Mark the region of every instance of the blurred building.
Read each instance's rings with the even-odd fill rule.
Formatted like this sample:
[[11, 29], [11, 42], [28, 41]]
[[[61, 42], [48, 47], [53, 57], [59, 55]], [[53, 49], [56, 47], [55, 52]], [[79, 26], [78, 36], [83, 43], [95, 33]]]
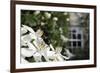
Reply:
[[79, 57], [84, 58], [89, 58], [89, 14], [87, 13], [81, 13], [71, 12], [73, 13], [69, 13], [70, 18], [69, 16], [70, 19], [69, 28], [68, 38], [69, 37], [68, 43], [68, 47], [67, 48], [71, 50], [72, 53], [80, 55], [78, 54], [82, 55]]

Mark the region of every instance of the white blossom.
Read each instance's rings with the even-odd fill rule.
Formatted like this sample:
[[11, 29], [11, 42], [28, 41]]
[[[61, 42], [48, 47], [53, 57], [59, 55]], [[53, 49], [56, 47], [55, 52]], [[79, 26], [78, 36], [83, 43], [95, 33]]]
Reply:
[[67, 56], [70, 58], [74, 56], [75, 56], [75, 55], [71, 53], [68, 49], [65, 49]]
[[[21, 45], [28, 46], [27, 48], [21, 48], [21, 56], [24, 57], [22, 56], [27, 57], [34, 56], [35, 61], [37, 62], [41, 62], [43, 60], [41, 58], [43, 55], [47, 62], [48, 61], [64, 61], [64, 59], [69, 59], [72, 55], [72, 54], [68, 52], [70, 51], [66, 51], [70, 57], [68, 57], [61, 55], [62, 47], [59, 46], [54, 49], [53, 45], [52, 44], [48, 45], [47, 45], [41, 37], [43, 35], [43, 31], [40, 29], [39, 29], [35, 32], [32, 28], [25, 25], [23, 25], [23, 29], [24, 29], [30, 32], [30, 33], [23, 36], [21, 36]], [[61, 37], [63, 41], [67, 41], [68, 39], [62, 35], [61, 36]], [[24, 62], [24, 61], [25, 60], [21, 61]], [[51, 49], [53, 50], [50, 50]], [[53, 60], [50, 60], [51, 59]]]
[[47, 56], [48, 58], [53, 60], [54, 61], [64, 61], [64, 59], [61, 54], [54, 51], [47, 51]]
[[55, 51], [47, 51], [47, 57], [50, 59], [55, 59], [56, 58], [55, 53]]
[[21, 40], [25, 43], [32, 41], [30, 40], [32, 39], [30, 35], [23, 35], [25, 36], [21, 36]]
[[29, 31], [34, 34], [35, 34], [35, 32], [31, 27], [24, 25], [22, 25], [24, 29]]
[[71, 19], [67, 18], [66, 17], [66, 21], [69, 21]]
[[37, 52], [37, 51], [36, 47], [31, 43], [29, 42], [26, 44], [30, 47], [28, 48], [33, 51], [33, 53]]
[[39, 28], [36, 32], [36, 33], [40, 38], [43, 34], [43, 31], [40, 29]]
[[56, 21], [59, 19], [56, 17], [54, 17], [53, 20]]
[[43, 21], [45, 19], [43, 15], [42, 17]]
[[21, 35], [27, 32], [28, 30], [23, 27], [21, 27]]
[[21, 41], [23, 41], [22, 44], [24, 42], [25, 43], [29, 42], [34, 39], [36, 39], [36, 35], [31, 33], [27, 34], [23, 36], [21, 36]]
[[37, 52], [34, 54], [33, 55], [36, 62], [41, 62], [42, 61], [41, 58], [42, 55], [38, 52]]
[[68, 15], [68, 13], [66, 12], [62, 13], [65, 15]]
[[67, 60], [71, 58], [72, 57], [67, 57], [62, 55], [63, 58]]
[[27, 57], [29, 57], [33, 55], [33, 51], [28, 49], [29, 48], [21, 48], [21, 55]]
[[40, 51], [42, 50], [49, 49], [48, 47], [47, 49], [47, 44], [42, 40], [44, 39], [39, 38], [36, 40], [36, 44]]
[[23, 41], [22, 36], [21, 39], [21, 45], [26, 46], [27, 46], [27, 43]]
[[55, 48], [57, 53], [61, 53], [62, 49], [62, 47], [57, 47]]
[[63, 35], [61, 35], [61, 39], [65, 42], [69, 41], [68, 40], [68, 38], [67, 38]]
[[56, 55], [57, 58], [55, 58], [59, 61], [64, 61], [64, 59], [60, 54], [56, 54]]
[[60, 26], [59, 30], [62, 35], [63, 31], [61, 27]]
[[42, 27], [44, 25], [46, 24], [43, 22], [41, 22]]
[[35, 11], [34, 14], [37, 15], [41, 12], [39, 11]]
[[37, 34], [35, 33], [36, 34], [31, 33], [29, 34], [32, 40], [38, 39], [37, 38]]
[[47, 17], [48, 19], [51, 18], [51, 14], [47, 12], [45, 12], [46, 19]]
[[53, 52], [54, 50], [54, 46], [53, 48], [52, 44], [50, 44], [50, 48], [51, 48]]

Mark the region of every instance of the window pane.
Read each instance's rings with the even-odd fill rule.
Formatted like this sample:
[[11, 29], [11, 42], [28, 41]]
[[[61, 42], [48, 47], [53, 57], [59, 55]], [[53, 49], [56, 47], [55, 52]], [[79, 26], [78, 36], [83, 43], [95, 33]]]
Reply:
[[73, 35], [73, 39], [76, 39], [76, 35], [74, 33]]
[[78, 34], [78, 39], [81, 39], [81, 34]]
[[78, 46], [81, 47], [81, 41], [78, 41]]
[[73, 42], [73, 47], [76, 47], [76, 41]]

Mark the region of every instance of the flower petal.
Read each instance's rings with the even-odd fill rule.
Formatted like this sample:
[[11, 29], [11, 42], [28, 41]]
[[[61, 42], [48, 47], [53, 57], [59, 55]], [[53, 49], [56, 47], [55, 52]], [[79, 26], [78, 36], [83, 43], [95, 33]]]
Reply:
[[34, 52], [33, 51], [28, 49], [29, 48], [21, 48], [21, 55], [27, 57], [28, 57], [32, 56]]
[[21, 35], [27, 32], [28, 30], [22, 27], [21, 28]]
[[33, 55], [36, 62], [41, 62], [41, 56], [43, 56], [39, 53], [37, 52], [34, 54]]
[[35, 32], [31, 27], [24, 25], [22, 25], [23, 27], [24, 28], [31, 32], [31, 33], [35, 34]]

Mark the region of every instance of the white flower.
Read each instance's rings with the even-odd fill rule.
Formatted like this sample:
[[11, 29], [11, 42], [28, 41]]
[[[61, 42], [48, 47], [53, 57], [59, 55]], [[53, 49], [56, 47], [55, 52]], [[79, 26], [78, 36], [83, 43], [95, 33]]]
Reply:
[[48, 58], [53, 60], [54, 61], [64, 61], [64, 59], [61, 54], [54, 51], [47, 51], [47, 56]]
[[42, 27], [44, 25], [46, 24], [43, 22], [41, 22]]
[[35, 33], [36, 34], [31, 33], [29, 34], [33, 41], [34, 38], [34, 40], [37, 39], [37, 34]]
[[[30, 32], [30, 33], [23, 36], [21, 36], [21, 45], [28, 46], [27, 48], [21, 48], [21, 56], [23, 57], [27, 57], [34, 56], [35, 61], [38, 62], [42, 62], [42, 61], [41, 57], [44, 56], [45, 60], [48, 61], [64, 61], [64, 59], [68, 59], [73, 55], [68, 51], [65, 52], [67, 53], [69, 57], [68, 57], [61, 55], [62, 47], [57, 47], [54, 49], [55, 48], [51, 45], [53, 44], [47, 45], [41, 37], [43, 35], [43, 31], [40, 29], [39, 29], [35, 32], [32, 28], [25, 25], [23, 25], [23, 28], [28, 31]], [[61, 35], [62, 40], [66, 42], [68, 40], [65, 36]], [[23, 58], [22, 62], [25, 62]], [[51, 49], [53, 50], [50, 50]], [[51, 59], [53, 60], [50, 60]]]
[[21, 41], [23, 41], [25, 43], [29, 42], [33, 39], [32, 38], [29, 34], [27, 35], [21, 36]]
[[42, 20], [44, 20], [44, 16], [42, 16]]
[[49, 47], [46, 43], [45, 47], [46, 51], [50, 51], [50, 45]]
[[62, 49], [62, 47], [57, 47], [55, 48], [57, 53], [61, 53]]
[[38, 37], [34, 42], [34, 43], [37, 47], [39, 51], [44, 50], [46, 45], [46, 44], [43, 40], [43, 39]]
[[56, 21], [59, 19], [56, 17], [54, 17], [53, 20]]
[[40, 29], [39, 28], [36, 32], [36, 33], [40, 38], [43, 34], [43, 31]]
[[61, 33], [62, 35], [63, 31], [61, 27], [60, 26], [59, 30]]
[[75, 56], [75, 55], [71, 53], [68, 49], [65, 49], [66, 53], [66, 55], [70, 58], [74, 56]]
[[61, 56], [63, 55], [57, 54], [56, 55], [57, 59], [56, 57], [57, 61], [64, 61], [64, 58]]
[[34, 54], [33, 55], [36, 62], [41, 62], [42, 61], [41, 58], [42, 55], [38, 52], [37, 52]]
[[29, 50], [32, 50], [34, 54], [36, 51], [37, 53], [37, 51], [36, 47], [31, 43], [29, 41], [27, 44], [29, 48]]
[[28, 49], [29, 48], [21, 48], [21, 55], [25, 57], [29, 57], [33, 55], [33, 51]]
[[50, 48], [51, 48], [53, 52], [54, 50], [54, 46], [53, 48], [52, 44], [50, 44]]
[[30, 35], [23, 35], [25, 36], [21, 36], [21, 41], [23, 41], [23, 43], [27, 43], [27, 42], [31, 41], [31, 39]]
[[62, 55], [63, 58], [67, 60], [71, 58], [69, 57], [67, 57]]
[[62, 13], [65, 15], [68, 15], [68, 13], [66, 12]]
[[47, 45], [40, 36], [36, 34], [36, 37], [32, 43], [36, 46], [39, 51], [45, 49]]
[[48, 19], [51, 18], [51, 14], [47, 12], [45, 12], [46, 19], [47, 17]]
[[21, 35], [27, 32], [28, 30], [23, 27], [21, 27]]
[[45, 44], [43, 40], [39, 40], [41, 41], [37, 41], [38, 45], [38, 46], [40, 49], [41, 50], [45, 49]]
[[39, 11], [35, 11], [34, 14], [37, 15], [41, 12]]
[[21, 45], [23, 46], [27, 46], [27, 43], [23, 41], [22, 37], [21, 40]]
[[66, 21], [69, 21], [71, 19], [67, 18], [66, 17]]
[[50, 59], [55, 59], [56, 58], [55, 53], [55, 51], [47, 51], [47, 57]]
[[61, 40], [62, 38], [63, 42], [67, 42], [68, 41], [68, 37], [67, 39], [64, 35], [61, 35]]
[[31, 27], [24, 25], [22, 25], [24, 29], [28, 30], [29, 31], [34, 34], [35, 34], [35, 32]]

